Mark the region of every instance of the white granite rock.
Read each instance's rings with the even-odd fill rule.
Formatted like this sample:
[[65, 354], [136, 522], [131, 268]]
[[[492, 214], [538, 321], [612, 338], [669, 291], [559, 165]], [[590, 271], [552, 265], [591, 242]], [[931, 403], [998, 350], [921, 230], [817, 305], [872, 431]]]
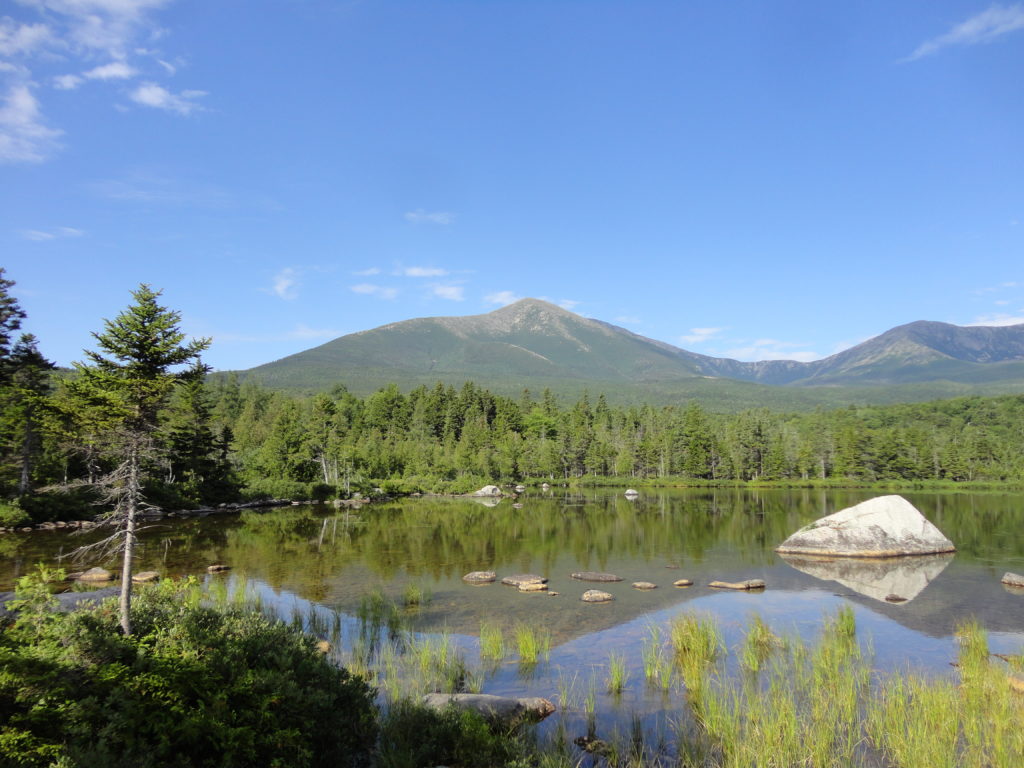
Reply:
[[874, 498], [820, 519], [800, 529], [780, 545], [776, 551], [783, 554], [797, 554], [839, 557], [886, 557], [930, 554], [955, 551], [955, 546], [907, 500], [896, 494]]

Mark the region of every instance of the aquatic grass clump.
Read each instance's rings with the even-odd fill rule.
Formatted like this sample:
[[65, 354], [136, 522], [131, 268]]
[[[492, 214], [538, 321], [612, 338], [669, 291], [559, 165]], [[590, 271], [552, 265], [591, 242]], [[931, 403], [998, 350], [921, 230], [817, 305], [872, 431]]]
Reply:
[[759, 615], [754, 615], [748, 628], [740, 654], [740, 660], [743, 667], [753, 672], [759, 672], [772, 652], [783, 645], [781, 639], [775, 635]]
[[531, 666], [537, 664], [542, 657], [546, 660], [550, 654], [551, 637], [549, 632], [543, 629], [539, 629], [527, 624], [519, 624], [515, 630], [515, 636], [520, 665]]
[[701, 663], [713, 663], [724, 649], [721, 631], [713, 619], [700, 617], [693, 615], [686, 615], [673, 620], [670, 630], [670, 641], [678, 659]]
[[606, 682], [607, 692], [617, 695], [621, 694], [625, 687], [629, 677], [625, 662], [625, 657], [621, 654], [613, 652], [609, 656], [609, 665], [608, 676]]
[[406, 585], [403, 595], [403, 601], [406, 608], [418, 608], [424, 605], [428, 605], [432, 598], [432, 591], [427, 587], [421, 584], [415, 583], [410, 583]]
[[645, 679], [649, 686], [661, 688], [664, 692], [670, 688], [672, 680], [672, 666], [671, 661], [667, 656], [661, 640], [661, 632], [659, 626], [651, 626], [650, 634], [643, 642], [641, 650]]
[[483, 621], [480, 624], [480, 653], [481, 659], [485, 659], [494, 662], [499, 662], [505, 658], [507, 651], [504, 640], [504, 636], [500, 626], [491, 622]]

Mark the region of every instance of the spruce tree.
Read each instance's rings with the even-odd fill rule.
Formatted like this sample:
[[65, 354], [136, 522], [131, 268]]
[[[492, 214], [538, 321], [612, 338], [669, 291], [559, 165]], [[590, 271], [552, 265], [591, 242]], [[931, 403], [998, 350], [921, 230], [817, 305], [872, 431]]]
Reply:
[[131, 634], [130, 612], [132, 563], [136, 544], [137, 515], [145, 506], [143, 484], [148, 469], [147, 462], [155, 453], [160, 413], [177, 385], [203, 377], [208, 369], [200, 361], [200, 355], [210, 344], [209, 338], [185, 342], [185, 334], [179, 330], [180, 314], [158, 304], [159, 292], [142, 283], [132, 294], [135, 302], [113, 320], [105, 320], [102, 333], [93, 333], [98, 351], [85, 351], [86, 362], [74, 364], [79, 374], [67, 383], [69, 394], [79, 408], [98, 416], [105, 422], [109, 453], [117, 462], [115, 468], [99, 481], [112, 508], [106, 521], [115, 527], [115, 532], [105, 541], [123, 551], [120, 612], [120, 623], [125, 634]]

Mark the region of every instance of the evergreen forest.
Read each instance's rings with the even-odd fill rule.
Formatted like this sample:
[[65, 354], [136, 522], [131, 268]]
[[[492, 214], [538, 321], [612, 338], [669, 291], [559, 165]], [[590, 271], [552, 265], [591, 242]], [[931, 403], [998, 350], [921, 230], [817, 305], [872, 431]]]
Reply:
[[[709, 411], [696, 399], [669, 406], [621, 406], [596, 392], [566, 401], [550, 389], [508, 398], [473, 384], [421, 386], [404, 393], [395, 383], [361, 398], [339, 383], [329, 391], [305, 396], [264, 387], [252, 377], [208, 376], [198, 363], [178, 377], [147, 432], [142, 494], [151, 505], [177, 508], [256, 498], [322, 499], [359, 493], [470, 492], [485, 484], [515, 482], [844, 485], [1016, 484], [1024, 480], [1024, 395], [968, 397], [914, 404], [857, 406], [794, 413], [758, 408], [729, 413]], [[102, 379], [101, 357], [87, 351], [74, 371], [56, 370], [31, 335], [17, 334], [25, 314], [9, 291], [13, 283], [0, 274], [0, 489], [6, 502], [0, 511], [0, 526], [95, 513], [89, 504], [103, 501], [100, 485], [122, 457], [114, 449], [125, 441], [110, 439], [120, 404], [81, 385], [82, 380]], [[105, 339], [116, 338], [116, 324], [107, 323]], [[157, 306], [172, 326], [177, 314]]]

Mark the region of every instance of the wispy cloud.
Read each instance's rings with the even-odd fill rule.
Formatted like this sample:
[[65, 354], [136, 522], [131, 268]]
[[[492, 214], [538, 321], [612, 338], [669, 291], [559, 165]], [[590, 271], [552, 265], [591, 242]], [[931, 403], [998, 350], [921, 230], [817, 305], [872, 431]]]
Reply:
[[575, 309], [575, 307], [579, 306], [582, 302], [578, 300], [566, 299], [562, 299], [557, 302], [557, 305], [567, 310], [571, 311]]
[[[8, 92], [0, 110], [0, 162], [40, 162], [52, 156], [58, 148], [56, 139], [63, 132], [47, 125], [38, 98], [43, 98], [38, 84], [43, 78], [33, 72], [38, 61], [48, 66], [57, 60], [78, 71], [45, 78], [55, 89], [67, 91], [78, 88], [88, 81], [131, 80], [147, 69], [159, 76], [173, 75], [174, 65], [166, 65], [163, 54], [137, 46], [137, 40], [156, 40], [166, 33], [152, 18], [157, 10], [171, 4], [174, 0], [18, 0], [19, 4], [38, 16], [38, 20], [16, 21], [6, 17], [0, 18], [0, 55], [11, 60], [0, 63], [0, 88]], [[195, 90], [173, 92], [157, 82], [145, 82], [127, 94], [136, 103], [186, 116], [202, 108], [195, 101], [206, 92]]]
[[38, 230], [30, 229], [21, 231], [21, 235], [24, 239], [37, 242], [46, 241], [62, 238], [70, 238], [79, 237], [85, 234], [83, 230], [69, 227], [59, 227], [52, 230]]
[[371, 267], [366, 269], [355, 271], [352, 274], [356, 276], [371, 276], [376, 275], [381, 273], [381, 269], [377, 267]]
[[726, 350], [723, 354], [727, 357], [745, 361], [753, 362], [769, 360], [792, 360], [804, 362], [820, 359], [820, 355], [812, 351], [799, 348], [808, 346], [806, 344], [797, 342], [788, 342], [765, 338], [756, 340], [745, 345]]
[[689, 333], [679, 337], [681, 342], [687, 344], [696, 344], [703, 343], [717, 336], [725, 329], [721, 327], [704, 327], [702, 328], [691, 328]]
[[131, 100], [138, 104], [187, 116], [196, 111], [201, 110], [202, 106], [193, 100], [207, 95], [206, 91], [194, 90], [186, 90], [176, 94], [153, 82], [146, 82], [141, 84], [130, 93]]
[[287, 267], [278, 272], [272, 279], [272, 285], [270, 291], [275, 295], [284, 300], [293, 300], [298, 297], [299, 277], [297, 270], [291, 267]]
[[448, 225], [454, 223], [456, 216], [454, 213], [441, 211], [435, 212], [429, 212], [422, 209], [416, 209], [416, 210], [404, 213], [404, 218], [409, 222], [418, 224], [423, 223], [427, 223], [441, 225]]
[[119, 178], [97, 180], [88, 185], [91, 192], [103, 198], [119, 201], [217, 209], [232, 208], [239, 206], [239, 201], [224, 189], [212, 184], [173, 177], [158, 170], [139, 169], [128, 173]]
[[947, 32], [923, 43], [904, 61], [914, 61], [934, 54], [947, 47], [963, 45], [974, 45], [988, 43], [1009, 33], [1024, 29], [1024, 5], [1016, 4], [1008, 6], [994, 5], [986, 10], [954, 26]]
[[430, 288], [433, 295], [439, 298], [454, 301], [464, 301], [464, 286], [457, 285], [431, 284]]
[[1000, 283], [979, 288], [974, 290], [973, 293], [977, 295], [981, 295], [1013, 289], [1021, 286], [1021, 283], [1017, 281], [1005, 281]]
[[97, 66], [78, 75], [70, 74], [61, 75], [54, 78], [54, 86], [60, 90], [72, 90], [88, 80], [121, 80], [130, 79], [138, 75], [138, 70], [122, 61], [115, 61], [104, 65]]
[[973, 326], [1004, 326], [1024, 324], [1024, 309], [1021, 312], [1016, 314], [996, 313], [979, 316], [966, 325]]
[[0, 106], [0, 162], [14, 163], [19, 162], [40, 162], [48, 158], [59, 146], [57, 140], [62, 135], [62, 131], [48, 127], [42, 117], [38, 102], [26, 84], [16, 84], [11, 86]]
[[520, 300], [521, 297], [517, 296], [513, 291], [506, 290], [489, 294], [484, 297], [485, 303], [489, 304], [505, 306]]
[[396, 298], [398, 294], [398, 290], [394, 288], [368, 283], [362, 283], [350, 286], [350, 290], [358, 294], [374, 296], [378, 298], [390, 300]]
[[411, 267], [404, 267], [395, 271], [394, 274], [409, 277], [438, 277], [448, 275], [448, 270], [440, 268], [430, 267], [415, 266]]
[[642, 320], [638, 317], [630, 315], [621, 315], [614, 318], [615, 322], [626, 324], [640, 324]]
[[16, 22], [11, 18], [0, 18], [0, 55], [10, 57], [29, 55], [41, 48], [51, 41], [53, 34], [49, 27], [45, 24], [39, 23], [29, 24]]

